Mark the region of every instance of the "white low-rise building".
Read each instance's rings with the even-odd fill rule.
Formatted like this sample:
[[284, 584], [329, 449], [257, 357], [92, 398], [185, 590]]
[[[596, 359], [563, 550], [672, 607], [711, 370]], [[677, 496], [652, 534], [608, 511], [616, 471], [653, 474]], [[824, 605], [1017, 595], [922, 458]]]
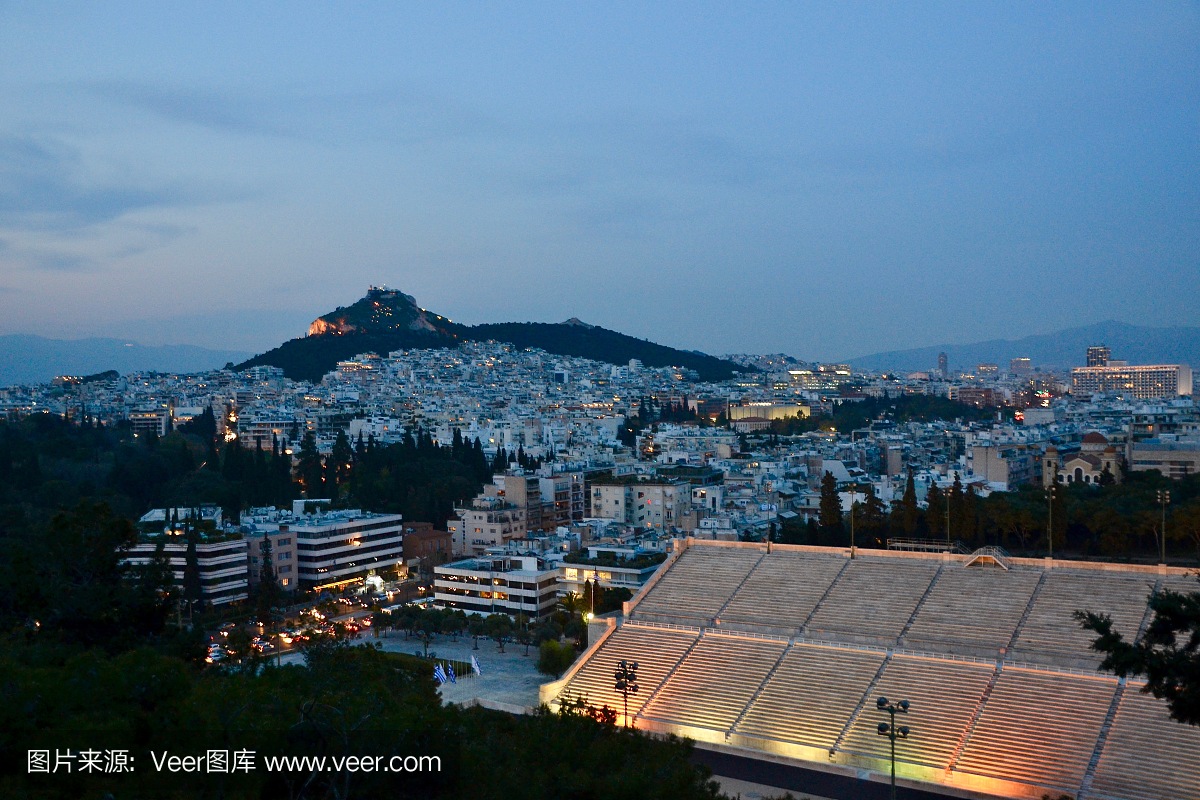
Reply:
[[434, 602], [436, 606], [460, 610], [475, 614], [503, 613], [515, 616], [522, 615], [534, 619], [548, 615], [555, 610], [559, 594], [559, 567], [535, 555], [511, 556], [483, 556], [435, 567]]
[[[196, 563], [201, 591], [201, 599], [204, 604], [216, 606], [247, 600], [248, 596], [248, 575], [247, 542], [240, 534], [224, 532], [196, 534]], [[159, 533], [142, 537], [137, 544], [128, 550], [124, 558], [126, 563], [137, 565], [148, 565], [158, 556], [165, 558], [173, 574], [175, 587], [183, 590], [188, 559], [188, 534]]]
[[296, 575], [301, 589], [337, 589], [347, 585], [359, 583], [369, 575], [392, 570], [403, 565], [403, 516], [398, 514], [380, 514], [348, 509], [312, 514], [298, 514], [276, 511], [244, 518], [243, 523], [253, 524], [258, 531], [292, 533], [295, 539]]

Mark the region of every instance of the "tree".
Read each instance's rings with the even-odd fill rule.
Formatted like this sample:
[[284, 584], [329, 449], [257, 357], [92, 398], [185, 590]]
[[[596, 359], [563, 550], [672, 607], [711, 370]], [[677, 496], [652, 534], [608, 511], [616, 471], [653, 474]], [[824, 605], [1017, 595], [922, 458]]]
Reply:
[[576, 652], [570, 644], [562, 643], [551, 639], [542, 642], [539, 646], [539, 654], [537, 666], [538, 670], [544, 674], [559, 676], [568, 669], [575, 660]]
[[480, 637], [487, 635], [487, 627], [485, 623], [484, 618], [478, 615], [471, 615], [467, 623], [467, 631], [473, 640], [473, 649], [478, 650], [479, 648], [478, 642]]
[[836, 537], [840, 535], [842, 528], [842, 512], [841, 501], [838, 493], [836, 480], [830, 471], [826, 471], [821, 481], [818, 511], [818, 522], [824, 535]]
[[926, 525], [930, 536], [934, 537], [947, 536], [945, 516], [946, 512], [946, 505], [944, 496], [935, 483], [931, 484], [927, 494]]
[[326, 487], [329, 494], [332, 498], [337, 499], [339, 488], [348, 482], [353, 467], [354, 453], [348, 438], [344, 430], [339, 430], [330, 455], [326, 460]]
[[913, 536], [917, 531], [919, 516], [919, 508], [916, 495], [913, 471], [909, 468], [904, 491], [901, 499], [894, 505], [892, 526], [893, 530], [898, 530], [906, 536]]
[[784, 519], [781, 523], [779, 541], [784, 544], [809, 544], [808, 531], [806, 524], [798, 517]]
[[455, 609], [446, 608], [440, 611], [441, 618], [440, 625], [441, 632], [451, 635], [453, 641], [457, 641], [457, 636], [467, 628], [467, 621], [465, 612]]
[[302, 441], [296, 467], [296, 477], [308, 498], [318, 498], [322, 496], [323, 480], [321, 459], [317, 448], [315, 436], [312, 431], [306, 431]]
[[965, 492], [959, 475], [955, 473], [954, 480], [946, 498], [950, 513], [950, 529], [955, 539], [970, 540], [970, 532], [967, 528], [965, 510]]
[[1180, 506], [1172, 516], [1172, 524], [1169, 528], [1168, 533], [1170, 539], [1190, 542], [1194, 546], [1196, 553], [1200, 556], [1200, 497]]
[[529, 648], [533, 640], [533, 635], [529, 627], [529, 618], [521, 613], [516, 620], [514, 639], [524, 647], [524, 656], [529, 656]]
[[877, 495], [873, 484], [867, 483], [864, 487], [864, 499], [859, 506], [857, 521], [864, 536], [859, 541], [867, 541], [873, 538], [880, 546], [884, 544], [883, 539], [886, 535], [887, 517], [885, 504]]
[[1077, 610], [1074, 615], [1084, 629], [1099, 634], [1091, 648], [1105, 655], [1100, 668], [1121, 677], [1144, 676], [1147, 682], [1142, 691], [1167, 701], [1172, 718], [1189, 725], [1200, 726], [1200, 591], [1185, 593], [1164, 589], [1150, 595], [1149, 604], [1154, 616], [1142, 639], [1134, 643], [1127, 642], [1114, 628], [1112, 619], [1106, 614]]
[[979, 531], [979, 498], [974, 484], [969, 484], [963, 498], [962, 513], [962, 529], [964, 538], [973, 544], [977, 543]]
[[427, 659], [429, 655], [429, 646], [433, 638], [440, 630], [441, 617], [437, 611], [430, 609], [423, 609], [418, 612], [414, 619], [414, 629], [421, 639], [424, 649], [424, 655]]
[[199, 609], [202, 602], [202, 587], [199, 569], [198, 556], [198, 548], [199, 533], [192, 519], [186, 526], [186, 541], [185, 561], [183, 579], [183, 597], [189, 611], [189, 618]]
[[269, 630], [273, 623], [274, 609], [281, 604], [282, 589], [278, 581], [273, 564], [272, 549], [269, 535], [264, 534], [260, 546], [260, 568], [255, 607], [258, 618]]
[[512, 620], [505, 614], [490, 614], [485, 620], [485, 625], [487, 630], [488, 636], [497, 642], [499, 652], [503, 653], [505, 644], [512, 632]]

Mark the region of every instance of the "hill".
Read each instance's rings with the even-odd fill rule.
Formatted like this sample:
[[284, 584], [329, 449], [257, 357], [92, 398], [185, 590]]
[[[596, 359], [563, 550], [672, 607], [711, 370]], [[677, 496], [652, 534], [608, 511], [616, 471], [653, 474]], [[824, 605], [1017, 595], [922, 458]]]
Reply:
[[537, 348], [553, 354], [586, 358], [621, 365], [635, 358], [648, 367], [676, 366], [695, 371], [702, 380], [723, 380], [751, 369], [701, 353], [679, 350], [571, 319], [563, 323], [499, 323], [464, 326], [418, 306], [413, 297], [391, 289], [371, 287], [365, 297], [349, 306], [339, 308], [314, 320], [306, 337], [294, 339], [237, 365], [239, 370], [262, 364], [280, 367], [290, 379], [316, 381], [335, 368], [337, 362], [365, 352], [386, 353], [397, 349], [416, 348], [456, 347], [460, 341], [504, 341], [521, 348]]
[[0, 386], [47, 383], [59, 375], [89, 375], [114, 370], [123, 374], [136, 371], [193, 372], [219, 368], [230, 362], [236, 362], [245, 358], [247, 354], [241, 351], [214, 350], [187, 345], [147, 346], [121, 339], [93, 338], [74, 340], [51, 339], [33, 335], [14, 334], [0, 336]]
[[373, 352], [384, 355], [394, 350], [420, 348], [456, 347], [456, 339], [438, 333], [417, 331], [372, 333], [359, 331], [338, 335], [314, 335], [290, 340], [272, 349], [236, 365], [236, 369], [243, 370], [254, 366], [267, 365], [281, 368], [289, 379], [319, 382], [324, 375], [333, 370], [338, 362], [366, 352]]
[[995, 363], [1005, 369], [1012, 358], [1029, 356], [1034, 366], [1065, 368], [1084, 365], [1087, 346], [1105, 344], [1111, 349], [1113, 358], [1127, 361], [1132, 364], [1183, 363], [1200, 367], [1200, 327], [1150, 327], [1115, 321], [1105, 322], [1010, 340], [993, 340], [967, 344], [948, 344], [872, 354], [846, 360], [859, 370], [930, 370], [936, 368], [938, 353], [946, 352], [951, 371], [968, 371], [979, 363]]
[[563, 323], [507, 323], [483, 324], [466, 328], [467, 334], [464, 338], [481, 341], [491, 339], [508, 342], [522, 348], [539, 348], [552, 353], [586, 358], [616, 364], [627, 364], [630, 359], [637, 359], [649, 367], [675, 366], [693, 370], [704, 380], [725, 380], [732, 377], [735, 371], [748, 372], [753, 370], [706, 354], [679, 350], [603, 328], [571, 320]]
[[310, 324], [308, 337], [335, 336], [359, 333], [376, 334], [419, 332], [438, 334], [447, 334], [454, 325], [451, 321], [417, 306], [415, 297], [384, 287], [371, 286], [364, 297], [348, 307], [339, 307], [334, 311], [319, 317]]

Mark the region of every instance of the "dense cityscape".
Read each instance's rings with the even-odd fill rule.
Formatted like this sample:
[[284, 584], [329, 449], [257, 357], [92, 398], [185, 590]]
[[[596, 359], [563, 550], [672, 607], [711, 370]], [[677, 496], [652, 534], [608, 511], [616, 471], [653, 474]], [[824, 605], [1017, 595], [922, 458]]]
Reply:
[[[738, 622], [735, 598], [695, 618], [654, 585], [686, 580], [697, 542], [787, 553], [867, 558], [873, 552], [1001, 565], [1005, 571], [1061, 566], [1059, 572], [1143, 564], [1177, 590], [1200, 559], [1200, 427], [1188, 365], [1128, 365], [1100, 344], [1087, 349], [1085, 367], [1046, 371], [1025, 357], [954, 370], [944, 355], [927, 371], [902, 374], [859, 372], [848, 364], [806, 363], [785, 355], [726, 357], [740, 369], [730, 381], [703, 382], [687, 368], [608, 363], [487, 340], [445, 348], [368, 352], [341, 361], [318, 382], [292, 380], [271, 364], [187, 374], [107, 372], [3, 389], [3, 471], [23, 492], [9, 499], [13, 531], [95, 526], [98, 513], [112, 530], [108, 570], [122, 582], [152, 582], [158, 597], [138, 612], [148, 633], [186, 657], [245, 676], [292, 663], [320, 664], [324, 648], [372, 640], [395, 652], [416, 638], [414, 670], [425, 660], [445, 687], [455, 668], [477, 692], [456, 701], [506, 712], [547, 706], [619, 727], [654, 728], [660, 715], [690, 719], [689, 705], [631, 716], [588, 672], [621, 648], [663, 680], [675, 679], [650, 657], [661, 642], [640, 640], [664, 622], [784, 636], [798, 654], [813, 635], [761, 611]], [[479, 638], [537, 649], [536, 667], [549, 682], [532, 695], [517, 676], [497, 676], [484, 688]], [[950, 579], [936, 572], [901, 636], [868, 634], [862, 622], [821, 630], [819, 638], [884, 644], [897, 660], [922, 629], [920, 611]], [[1086, 776], [1033, 779], [980, 765], [945, 783], [995, 792], [999, 774], [1036, 787], [1074, 791]], [[1025, 641], [1012, 621], [1018, 663], [1096, 667], [1084, 651]], [[994, 658], [990, 648], [962, 631], [949, 643], [936, 634], [922, 645], [951, 657]], [[43, 600], [10, 603], [9, 624], [43, 626], [28, 616]], [[715, 550], [722, 564], [701, 567], [713, 576], [738, 567], [741, 550]], [[78, 482], [72, 521], [51, 512], [67, 510], [66, 476]], [[705, 741], [706, 720], [698, 731], [674, 721], [663, 729]], [[1138, 582], [1133, 599], [1095, 583], [1091, 589], [1146, 605]], [[821, 561], [792, 565], [822, 581]], [[372, 286], [371, 302], [403, 295]], [[347, 335], [313, 325], [308, 338]], [[104, 636], [116, 635], [126, 622], [109, 618]], [[460, 632], [474, 645], [456, 648]]]
[[1200, 800], [1200, 416], [1192, 370], [1200, 361], [1200, 48], [1200, 7], [1186, 3], [640, 3], [90, 4], [0, 4], [0, 798], [39, 800], [945, 800]]

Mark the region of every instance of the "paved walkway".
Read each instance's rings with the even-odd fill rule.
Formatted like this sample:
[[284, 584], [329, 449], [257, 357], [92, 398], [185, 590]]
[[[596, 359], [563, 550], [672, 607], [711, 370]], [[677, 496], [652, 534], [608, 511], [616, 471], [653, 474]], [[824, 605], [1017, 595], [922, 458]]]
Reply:
[[[469, 662], [473, 654], [482, 669], [482, 675], [458, 676], [457, 683], [445, 683], [440, 690], [444, 702], [463, 704], [479, 701], [513, 707], [514, 711], [535, 708], [539, 702], [539, 686], [552, 678], [536, 671], [537, 649], [530, 645], [528, 657], [524, 646], [512, 642], [505, 644], [505, 653], [500, 653], [494, 641], [481, 639], [476, 650], [470, 636], [460, 636], [457, 642], [448, 637], [441, 637], [430, 644], [429, 652], [440, 658]], [[406, 640], [401, 632], [384, 638], [367, 640], [382, 644], [385, 651], [418, 654], [423, 652], [423, 644], [416, 637]]]

